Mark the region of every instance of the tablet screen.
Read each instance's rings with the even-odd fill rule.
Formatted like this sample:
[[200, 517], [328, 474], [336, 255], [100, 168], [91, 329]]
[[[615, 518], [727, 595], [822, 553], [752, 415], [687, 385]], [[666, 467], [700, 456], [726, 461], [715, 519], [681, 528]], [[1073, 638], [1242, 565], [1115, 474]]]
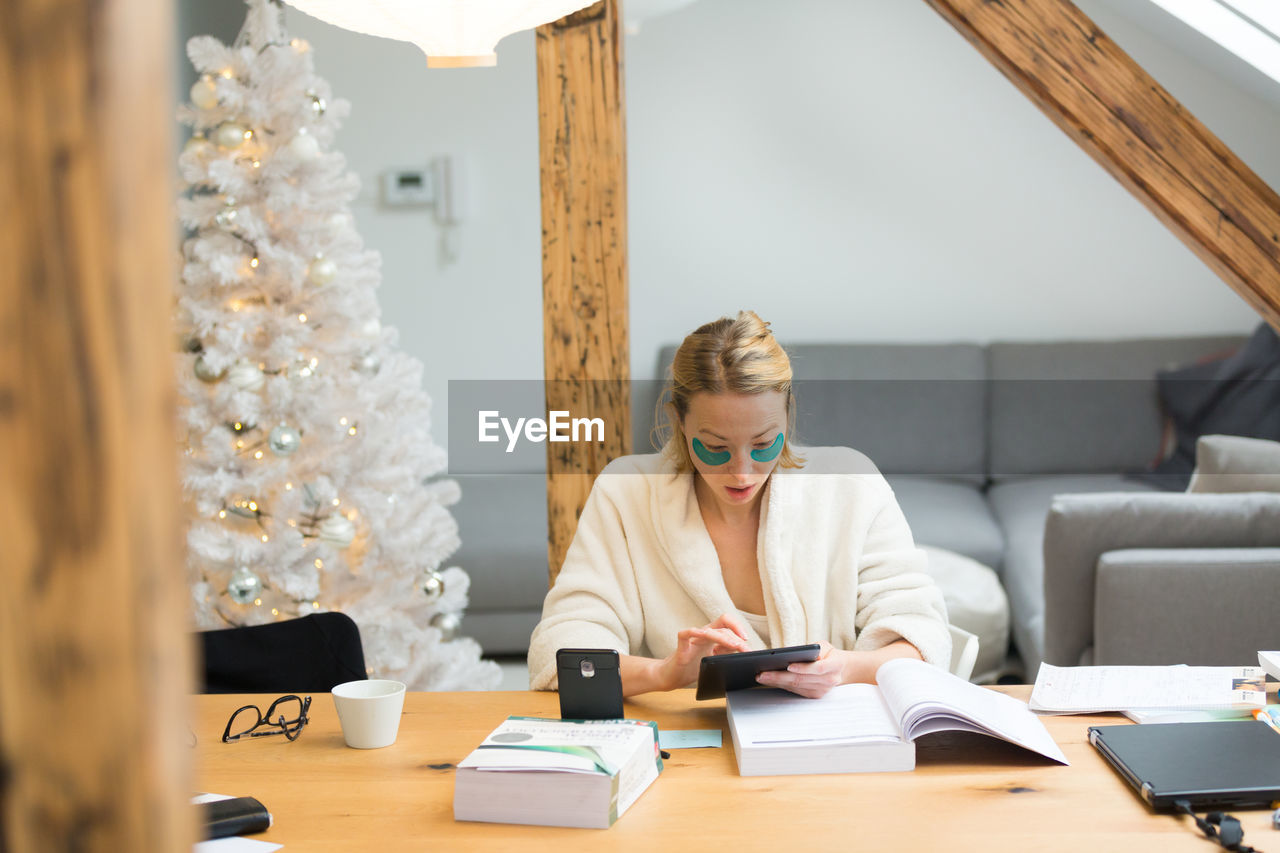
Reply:
[[811, 662], [818, 659], [820, 647], [817, 643], [779, 648], [709, 656], [701, 660], [696, 696], [697, 700], [721, 698], [729, 691], [759, 686], [756, 677], [760, 672], [786, 669], [789, 664], [799, 662]]

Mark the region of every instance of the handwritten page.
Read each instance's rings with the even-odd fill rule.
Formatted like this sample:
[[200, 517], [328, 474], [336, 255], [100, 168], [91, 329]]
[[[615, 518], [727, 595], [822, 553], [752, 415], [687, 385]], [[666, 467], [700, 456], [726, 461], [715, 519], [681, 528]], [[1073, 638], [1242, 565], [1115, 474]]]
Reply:
[[1266, 699], [1264, 671], [1259, 667], [1134, 666], [1058, 667], [1042, 663], [1029, 704], [1036, 713], [1064, 714], [1121, 711], [1128, 709], [1198, 709], [1263, 707]]

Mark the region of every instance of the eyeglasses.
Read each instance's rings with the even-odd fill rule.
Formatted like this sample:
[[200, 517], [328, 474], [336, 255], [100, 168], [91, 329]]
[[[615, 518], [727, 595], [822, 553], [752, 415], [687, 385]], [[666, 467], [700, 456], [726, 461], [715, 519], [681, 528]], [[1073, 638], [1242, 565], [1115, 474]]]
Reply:
[[285, 695], [273, 701], [264, 715], [257, 705], [242, 706], [232, 714], [222, 736], [222, 742], [227, 743], [246, 737], [259, 737], [283, 734], [290, 741], [296, 740], [309, 720], [307, 715], [311, 702], [311, 696], [303, 698], [296, 695]]

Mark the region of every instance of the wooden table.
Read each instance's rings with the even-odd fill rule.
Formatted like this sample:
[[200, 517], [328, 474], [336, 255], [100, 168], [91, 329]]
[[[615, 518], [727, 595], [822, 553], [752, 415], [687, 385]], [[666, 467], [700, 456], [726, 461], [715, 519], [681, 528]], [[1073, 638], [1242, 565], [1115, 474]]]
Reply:
[[[931, 735], [919, 745], [915, 772], [805, 776], [739, 777], [728, 732], [721, 749], [674, 750], [660, 777], [610, 830], [593, 830], [455, 822], [452, 816], [454, 766], [509, 714], [558, 717], [558, 699], [553, 692], [408, 693], [397, 742], [389, 748], [366, 751], [346, 748], [330, 696], [314, 696], [309, 724], [295, 743], [276, 737], [224, 744], [219, 740], [228, 715], [242, 704], [256, 703], [264, 709], [274, 696], [195, 696], [199, 788], [203, 791], [259, 797], [274, 814], [275, 827], [255, 838], [283, 843], [289, 850], [552, 850], [595, 849], [653, 851], [770, 849], [786, 853], [813, 850], [1085, 851], [1089, 853], [1216, 850], [1185, 816], [1154, 815], [1085, 740], [1088, 725], [1124, 723], [1119, 715], [1048, 717], [1044, 722], [1073, 765], [1064, 768], [1003, 742], [974, 735]], [[695, 702], [691, 689], [637, 697], [626, 702], [627, 717], [657, 721], [661, 729], [725, 729], [723, 701]], [[1270, 828], [1269, 811], [1239, 811], [1247, 842], [1263, 850], [1280, 849], [1280, 833]], [[1029, 687], [998, 688], [1026, 700]]]

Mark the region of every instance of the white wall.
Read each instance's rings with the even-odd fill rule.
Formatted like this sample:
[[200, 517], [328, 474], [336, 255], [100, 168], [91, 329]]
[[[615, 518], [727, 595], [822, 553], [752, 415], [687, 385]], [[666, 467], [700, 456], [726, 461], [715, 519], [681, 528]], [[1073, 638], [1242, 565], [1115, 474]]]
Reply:
[[[749, 306], [771, 321], [782, 342], [826, 340], [989, 340], [1244, 332], [1257, 317], [1126, 191], [1083, 153], [934, 12], [920, 0], [701, 0], [681, 11], [649, 21], [626, 43], [633, 373], [651, 376], [656, 349], [718, 315]], [[318, 69], [354, 107], [338, 144], [369, 189], [356, 217], [365, 241], [383, 254], [383, 317], [401, 329], [403, 345], [427, 365], [426, 389], [442, 410], [449, 378], [540, 378], [542, 368], [536, 88], [532, 33], [515, 34], [499, 44], [497, 69], [430, 72], [412, 45], [342, 32], [289, 10], [290, 29], [313, 43]], [[1280, 113], [1150, 38], [1099, 0], [1080, 0], [1081, 7], [1275, 187], [1280, 185]], [[387, 167], [420, 164], [439, 154], [465, 155], [469, 216], [456, 233], [458, 259], [446, 264], [430, 212], [389, 212], [376, 206], [376, 176]], [[436, 437], [445, 441], [443, 410], [435, 417]]]

